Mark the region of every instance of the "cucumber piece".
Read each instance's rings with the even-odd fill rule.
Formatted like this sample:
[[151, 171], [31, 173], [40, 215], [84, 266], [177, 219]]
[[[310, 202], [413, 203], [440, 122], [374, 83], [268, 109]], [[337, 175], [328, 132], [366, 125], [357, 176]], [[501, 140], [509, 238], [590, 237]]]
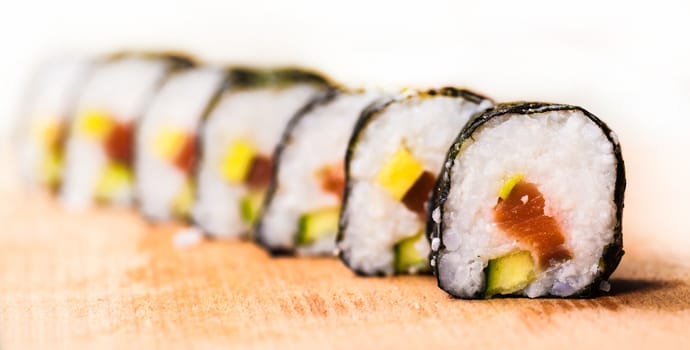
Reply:
[[39, 178], [41, 183], [51, 188], [58, 185], [61, 179], [61, 175], [63, 162], [62, 154], [58, 151], [60, 150], [51, 149], [46, 151], [47, 152], [44, 156], [43, 160], [40, 164], [39, 171]]
[[95, 196], [98, 200], [107, 201], [111, 199], [115, 194], [132, 186], [134, 181], [132, 171], [128, 166], [115, 162], [111, 162], [103, 169], [95, 189]]
[[302, 215], [299, 219], [298, 226], [298, 230], [296, 238], [296, 244], [300, 246], [309, 245], [326, 236], [337, 234], [340, 211], [340, 207], [334, 207], [332, 208], [326, 208]]
[[377, 180], [396, 200], [401, 200], [414, 184], [424, 171], [423, 165], [416, 159], [413, 156], [405, 147], [402, 147], [393, 154], [380, 170], [377, 176]]
[[191, 210], [194, 200], [194, 186], [192, 181], [187, 180], [180, 189], [173, 199], [172, 206], [171, 210], [174, 215], [179, 218], [188, 218], [191, 214]]
[[264, 192], [260, 191], [253, 191], [241, 198], [240, 203], [241, 218], [248, 224], [252, 225], [255, 223], [259, 216], [264, 197]]
[[424, 231], [420, 231], [413, 236], [404, 239], [398, 242], [394, 247], [394, 265], [396, 273], [413, 273], [428, 271], [428, 259], [420, 254], [414, 245], [424, 236]]
[[485, 297], [489, 298], [497, 294], [511, 294], [523, 289], [536, 278], [535, 268], [535, 264], [530, 251], [518, 251], [490, 260], [486, 272], [486, 278], [487, 282], [485, 294]]

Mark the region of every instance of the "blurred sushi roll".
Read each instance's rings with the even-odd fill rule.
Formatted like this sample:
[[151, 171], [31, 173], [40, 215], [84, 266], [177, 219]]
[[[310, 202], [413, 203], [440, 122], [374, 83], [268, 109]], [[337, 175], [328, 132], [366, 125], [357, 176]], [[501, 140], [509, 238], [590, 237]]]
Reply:
[[42, 65], [33, 80], [27, 92], [26, 100], [20, 118], [20, 127], [18, 135], [18, 147], [20, 163], [23, 178], [28, 186], [34, 188], [47, 188], [53, 191], [59, 187], [62, 175], [64, 143], [70, 118], [80, 91], [95, 62], [81, 57], [60, 57], [49, 61]]
[[500, 104], [473, 119], [460, 134], [449, 152], [431, 203], [433, 210], [429, 223], [431, 228], [432, 265], [440, 287], [455, 297], [466, 298], [488, 298], [499, 295], [515, 295], [531, 297], [552, 296], [567, 297], [592, 295], [596, 291], [609, 289], [608, 278], [618, 265], [623, 254], [621, 224], [625, 183], [625, 169], [617, 136], [602, 121], [582, 108], [568, 105], [537, 103]]
[[423, 92], [409, 91], [395, 99], [368, 109], [362, 114], [349, 143], [346, 159], [346, 193], [340, 219], [337, 247], [345, 264], [357, 273], [364, 275], [387, 275], [428, 272], [429, 243], [425, 235], [425, 228], [428, 198], [443, 164], [445, 155], [456, 136], [472, 115], [492, 105], [491, 100], [466, 90], [445, 88]]
[[[381, 96], [379, 92], [355, 91], [346, 91], [338, 89], [333, 89], [316, 98], [298, 113], [290, 122], [283, 135], [282, 140], [274, 155], [274, 175], [264, 203], [263, 213], [259, 219], [256, 232], [256, 237], [260, 244], [273, 253], [324, 254], [333, 254], [338, 226], [338, 220], [344, 188], [344, 157], [349, 139], [354, 126], [362, 110]], [[251, 219], [250, 205], [244, 205], [246, 212], [245, 216]]]
[[138, 205], [141, 211], [146, 217], [155, 221], [163, 221], [175, 219], [189, 219], [194, 196], [194, 172], [198, 151], [198, 131], [203, 117], [213, 101], [219, 94], [228, 74], [226, 70], [218, 67], [201, 67], [177, 71], [169, 77], [156, 95], [138, 127], [136, 138], [136, 154], [135, 173]]
[[272, 177], [273, 153], [290, 118], [311, 99], [328, 88], [329, 84], [322, 76], [307, 71], [290, 69], [266, 71], [255, 71], [237, 68], [232, 74], [232, 81], [216, 102], [203, 125], [201, 133], [201, 151], [197, 182], [197, 193], [192, 212], [194, 222], [211, 236], [226, 238], [244, 236], [248, 234], [258, 217], [262, 201]]
[[66, 147], [64, 177], [60, 195], [63, 203], [68, 207], [75, 209], [85, 208], [95, 202], [119, 205], [129, 205], [133, 198], [133, 164], [134, 132], [136, 124], [149, 104], [161, 84], [169, 73], [178, 69], [188, 67], [193, 63], [183, 57], [164, 54], [121, 54], [112, 57], [94, 70], [85, 85], [84, 89], [77, 102], [74, 117], [71, 124]]

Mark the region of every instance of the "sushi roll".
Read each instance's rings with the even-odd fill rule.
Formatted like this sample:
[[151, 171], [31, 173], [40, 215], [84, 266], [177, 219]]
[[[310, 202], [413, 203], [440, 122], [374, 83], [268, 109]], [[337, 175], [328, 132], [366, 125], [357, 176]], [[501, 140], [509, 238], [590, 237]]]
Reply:
[[264, 203], [263, 213], [259, 219], [256, 231], [256, 237], [260, 244], [273, 253], [324, 254], [333, 254], [338, 226], [338, 220], [344, 188], [344, 156], [353, 127], [362, 110], [381, 96], [380, 92], [346, 91], [333, 89], [314, 100], [293, 117], [283, 135], [282, 140], [274, 155], [274, 175]]
[[82, 209], [96, 202], [106, 204], [129, 205], [133, 198], [133, 172], [132, 172], [135, 125], [144, 112], [159, 86], [171, 71], [192, 65], [190, 61], [179, 56], [144, 54], [123, 54], [112, 57], [92, 72], [76, 104], [75, 115], [72, 121], [66, 146], [64, 175], [60, 196], [64, 205], [73, 209]]
[[64, 144], [68, 123], [79, 93], [87, 77], [95, 62], [81, 57], [61, 57], [49, 61], [42, 65], [33, 80], [27, 92], [26, 100], [22, 113], [17, 137], [20, 165], [23, 176], [27, 186], [33, 188], [46, 188], [52, 191], [57, 190], [61, 181]]
[[175, 219], [188, 220], [194, 195], [193, 177], [197, 156], [198, 129], [204, 115], [214, 99], [218, 96], [227, 75], [226, 69], [214, 67], [200, 67], [180, 71], [170, 76], [156, 95], [138, 127], [136, 137], [136, 152], [135, 171], [137, 200], [141, 211], [147, 218], [156, 221], [163, 221]]
[[469, 91], [451, 88], [422, 92], [409, 91], [395, 99], [367, 109], [360, 118], [348, 146], [346, 158], [346, 190], [340, 220], [337, 246], [341, 259], [355, 272], [362, 275], [386, 275], [428, 272], [429, 243], [425, 236], [426, 204], [448, 149], [455, 137], [472, 115], [492, 105], [490, 100]]
[[259, 215], [260, 207], [272, 176], [273, 160], [272, 155], [290, 118], [311, 99], [326, 89], [329, 85], [326, 79], [317, 74], [301, 70], [290, 69], [266, 71], [239, 69], [233, 72], [232, 82], [221, 95], [202, 126], [201, 149], [197, 181], [197, 193], [192, 212], [194, 222], [210, 236], [220, 238], [240, 237], [248, 234]]
[[564, 297], [589, 296], [598, 291], [609, 289], [608, 278], [618, 265], [623, 254], [621, 224], [625, 183], [625, 169], [617, 136], [599, 119], [582, 108], [568, 105], [537, 103], [500, 104], [473, 119], [459, 135], [449, 152], [431, 203], [433, 210], [428, 223], [431, 227], [432, 264], [440, 288], [458, 298], [488, 298], [500, 295], [514, 295], [531, 297], [552, 296]]

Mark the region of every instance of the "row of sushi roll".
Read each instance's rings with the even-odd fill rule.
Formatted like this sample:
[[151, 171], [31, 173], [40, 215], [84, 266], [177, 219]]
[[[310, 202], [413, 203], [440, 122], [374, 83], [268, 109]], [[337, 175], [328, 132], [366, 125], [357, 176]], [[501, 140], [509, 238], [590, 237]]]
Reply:
[[46, 65], [32, 85], [20, 128], [20, 158], [25, 180], [33, 186], [51, 189], [68, 208], [86, 208], [96, 203], [121, 206], [135, 205], [145, 217], [155, 222], [181, 220], [197, 226], [210, 237], [252, 239], [273, 254], [338, 255], [349, 268], [359, 275], [435, 274], [440, 288], [458, 298], [487, 298], [503, 295], [535, 297], [550, 296], [567, 297], [592, 296], [609, 289], [608, 278], [622, 259], [622, 214], [626, 175], [617, 136], [601, 120], [578, 106], [543, 103], [500, 103], [465, 89], [448, 87], [423, 91], [407, 89], [397, 93], [343, 87], [313, 71], [293, 68], [267, 69], [205, 65], [183, 55], [163, 53], [125, 53], [92, 60], [62, 59]]

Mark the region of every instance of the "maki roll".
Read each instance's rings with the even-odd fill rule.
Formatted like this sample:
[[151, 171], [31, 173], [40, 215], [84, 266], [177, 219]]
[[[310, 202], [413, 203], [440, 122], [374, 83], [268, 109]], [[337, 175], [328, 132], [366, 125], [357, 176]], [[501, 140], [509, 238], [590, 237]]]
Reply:
[[132, 167], [135, 125], [160, 85], [168, 73], [178, 68], [191, 66], [191, 62], [178, 56], [122, 54], [112, 57], [94, 70], [85, 85], [83, 92], [78, 99], [66, 146], [64, 177], [60, 195], [63, 202], [68, 207], [77, 209], [87, 207], [95, 201], [106, 204], [130, 205], [133, 195], [133, 180]]
[[429, 243], [425, 237], [426, 203], [443, 164], [444, 156], [455, 137], [472, 115], [492, 105], [491, 101], [470, 91], [450, 88], [422, 92], [410, 91], [393, 100], [368, 108], [359, 119], [349, 143], [346, 159], [346, 190], [340, 220], [337, 246], [346, 265], [360, 275], [386, 275], [428, 272]]
[[200, 162], [198, 167], [197, 196], [192, 211], [193, 219], [205, 232], [214, 237], [237, 237], [247, 234], [258, 217], [261, 204], [271, 179], [274, 149], [279, 142], [284, 128], [293, 115], [312, 98], [326, 89], [329, 83], [318, 74], [300, 70], [255, 71], [243, 69], [233, 71], [232, 82], [219, 98], [202, 126]]
[[70, 117], [80, 90], [95, 62], [79, 57], [63, 57], [51, 60], [40, 67], [27, 92], [26, 100], [21, 116], [18, 143], [20, 165], [24, 180], [29, 187], [36, 188], [46, 188], [52, 191], [57, 190], [61, 181], [64, 142]]
[[624, 165], [617, 137], [602, 121], [582, 108], [566, 105], [538, 103], [500, 104], [473, 119], [461, 133], [450, 149], [431, 204], [433, 210], [429, 223], [431, 227], [432, 265], [440, 287], [455, 297], [466, 298], [488, 298], [499, 295], [517, 295], [530, 297], [551, 296], [568, 297], [592, 295], [596, 291], [609, 289], [608, 278], [618, 265], [623, 254], [621, 224], [625, 183]]
[[338, 228], [338, 221], [344, 187], [344, 156], [353, 127], [362, 110], [381, 95], [375, 92], [347, 91], [333, 89], [314, 100], [293, 117], [283, 135], [282, 140], [274, 155], [274, 174], [256, 230], [256, 237], [260, 244], [273, 253], [294, 252], [301, 254], [333, 254], [335, 247], [335, 238]]
[[226, 70], [212, 67], [201, 67], [177, 72], [169, 77], [156, 95], [139, 125], [136, 136], [136, 156], [135, 167], [137, 199], [141, 211], [148, 218], [158, 221], [189, 218], [194, 195], [193, 176], [197, 157], [198, 129], [201, 121], [211, 103], [218, 95], [227, 75]]

